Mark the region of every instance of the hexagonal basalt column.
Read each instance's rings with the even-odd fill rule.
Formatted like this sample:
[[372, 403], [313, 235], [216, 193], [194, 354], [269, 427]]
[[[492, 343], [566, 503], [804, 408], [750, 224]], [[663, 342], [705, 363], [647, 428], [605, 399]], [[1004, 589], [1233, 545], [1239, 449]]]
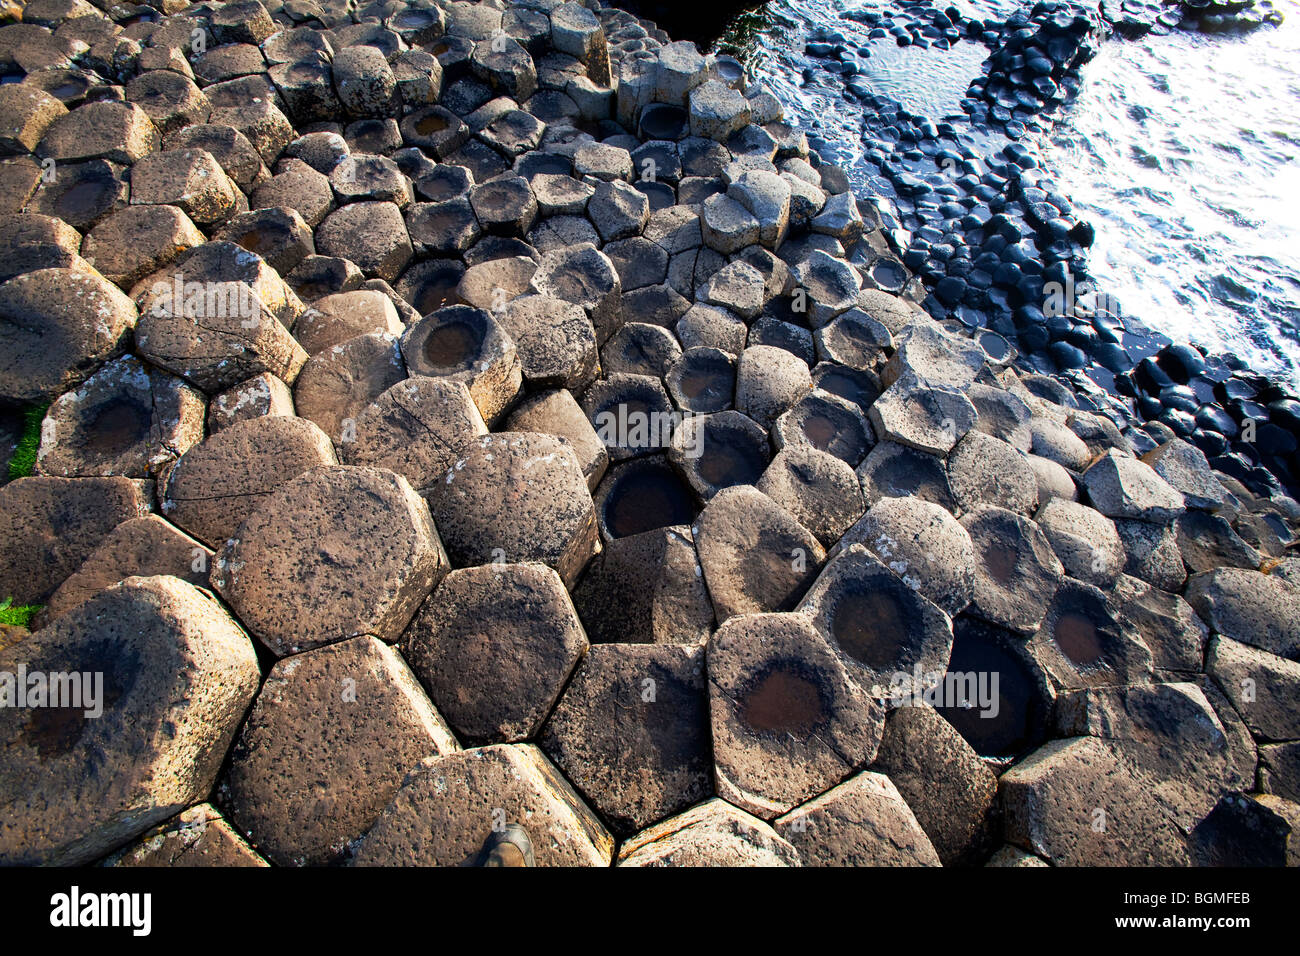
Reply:
[[729, 410], [707, 415], [695, 415], [684, 420], [674, 432], [668, 459], [689, 484], [701, 501], [706, 502], [724, 488], [756, 484], [767, 468], [771, 455], [766, 433], [762, 427], [741, 413]]
[[581, 305], [587, 312], [596, 331], [598, 344], [604, 344], [623, 323], [621, 281], [611, 261], [593, 245], [583, 244], [574, 247], [560, 249], [544, 255], [531, 282], [534, 292]]
[[194, 447], [160, 475], [158, 497], [163, 516], [214, 547], [225, 541], [249, 515], [258, 509], [266, 495], [294, 477], [318, 465], [337, 463], [329, 437], [310, 421], [290, 416], [267, 416], [235, 422]]
[[135, 336], [136, 351], [148, 361], [184, 377], [208, 394], [222, 391], [265, 371], [293, 384], [307, 360], [307, 354], [264, 300], [247, 283], [226, 281], [176, 284], [166, 283], [156, 283], [141, 300], [141, 313]]
[[51, 593], [83, 563], [117, 525], [127, 520], [143, 516], [150, 510], [151, 483], [118, 476], [73, 479], [43, 476], [19, 478], [0, 487], [0, 589], [18, 605], [44, 603]]
[[294, 388], [294, 404], [299, 415], [316, 423], [338, 446], [346, 443], [353, 435], [357, 418], [386, 390], [408, 377], [397, 337], [389, 333], [369, 333], [355, 336], [312, 357], [304, 366]]
[[234, 748], [217, 796], [231, 820], [266, 858], [281, 866], [321, 865], [338, 859], [350, 843], [364, 835], [399, 789], [406, 774], [427, 757], [454, 752], [459, 747], [398, 653], [373, 637], [364, 636], [281, 660], [269, 673]]
[[274, 491], [219, 552], [213, 566], [212, 584], [251, 630], [274, 653], [283, 656], [367, 633], [392, 642], [403, 631], [416, 609], [449, 568], [427, 507], [403, 477], [379, 468], [326, 466], [309, 471]]
[[963, 610], [970, 601], [975, 571], [975, 556], [968, 532], [945, 509], [918, 498], [887, 497], [881, 499], [845, 533], [832, 553], [856, 543], [864, 545], [904, 581], [951, 616]]
[[587, 649], [587, 639], [562, 582], [555, 572], [539, 564], [491, 564], [451, 572], [426, 602], [406, 632], [403, 645], [412, 668], [453, 729], [468, 743], [513, 742], [532, 738], [552, 708], [571, 670]]
[[353, 866], [449, 866], [482, 864], [484, 844], [494, 829], [514, 821], [523, 822], [530, 833], [538, 866], [608, 866], [615, 841], [541, 751], [531, 745], [497, 745], [429, 758], [413, 769], [394, 799], [356, 849]]
[[907, 585], [863, 547], [855, 543], [829, 562], [797, 609], [811, 617], [814, 625], [838, 652], [851, 678], [876, 698], [898, 701], [922, 693], [938, 684], [947, 668], [953, 640], [952, 623], [946, 614]]
[[773, 822], [777, 832], [797, 849], [804, 866], [939, 866], [940, 862], [933, 846], [900, 793], [887, 776], [872, 772], [862, 772]]
[[994, 832], [994, 807], [999, 783], [991, 770], [968, 743], [932, 707], [922, 704], [900, 707], [890, 712], [873, 768], [889, 776], [927, 834], [944, 865], [964, 865], [981, 862], [989, 853]]
[[500, 417], [522, 388], [522, 370], [516, 346], [504, 328], [487, 312], [467, 306], [450, 306], [432, 313], [407, 330], [402, 339], [402, 351], [410, 372], [460, 382], [466, 386], [487, 423], [491, 425]]
[[0, 776], [0, 861], [7, 865], [73, 865], [89, 863], [208, 795], [242, 716], [256, 691], [259, 676], [254, 646], [227, 613], [196, 588], [173, 577], [134, 578], [108, 589], [0, 654], [0, 672], [94, 677], [95, 687], [78, 692], [73, 706], [22, 708], [8, 705], [0, 710], [0, 738], [6, 750], [6, 772]]
[[971, 611], [979, 617], [1022, 633], [1032, 633], [1037, 630], [1063, 576], [1063, 569], [1044, 534], [1032, 521], [1005, 509], [990, 507], [981, 507], [963, 517], [960, 522], [970, 536], [975, 555]]
[[519, 562], [539, 561], [556, 570], [569, 588], [598, 547], [595, 509], [576, 455], [565, 439], [536, 433], [502, 432], [485, 436], [469, 444], [443, 478], [424, 491], [453, 564], [459, 568], [498, 561]]
[[617, 833], [630, 834], [713, 794], [702, 648], [690, 645], [593, 645], [542, 731], [539, 743]]
[[573, 591], [573, 601], [591, 641], [599, 643], [697, 643], [707, 638], [715, 619], [688, 527], [674, 526], [609, 540]]
[[36, 619], [37, 626], [42, 627], [93, 597], [101, 591], [130, 577], [170, 575], [201, 587], [208, 586], [208, 570], [213, 552], [156, 515], [151, 514], [126, 520], [114, 528], [73, 574], [64, 581], [49, 599], [47, 606]]
[[72, 385], [84, 380], [98, 364], [119, 354], [130, 344], [130, 333], [139, 318], [134, 303], [100, 275], [68, 269], [43, 269], [16, 277], [0, 286], [0, 354], [5, 355], [0, 368], [0, 397], [15, 403], [52, 399]]
[[704, 574], [719, 622], [738, 614], [791, 610], [814, 578], [826, 555], [814, 535], [765, 495], [748, 485], [720, 490], [707, 505], [697, 521], [696, 544]]
[[635, 535], [660, 528], [689, 523], [695, 518], [696, 508], [691, 491], [662, 455], [642, 457], [616, 464], [611, 468], [593, 495], [602, 538], [607, 541]]
[[202, 440], [205, 408], [204, 396], [181, 380], [144, 364], [130, 355], [105, 366], [75, 391], [63, 394], [51, 407], [43, 423], [37, 466], [41, 473], [64, 476], [117, 475], [146, 478]]
[[1061, 689], [1074, 689], [1136, 682], [1151, 678], [1152, 653], [1136, 634], [1129, 622], [1117, 612], [1103, 591], [1083, 583], [1066, 578], [1049, 607], [1042, 626], [1029, 641], [1028, 649]]
[[339, 450], [345, 463], [390, 469], [406, 477], [416, 489], [422, 490], [445, 477], [447, 469], [453, 465], [462, 447], [487, 433], [487, 428], [465, 385], [454, 381], [417, 375], [399, 382], [385, 391], [357, 417], [351, 440], [340, 443]]
[[784, 448], [772, 461], [755, 486], [812, 531], [824, 545], [834, 544], [861, 516], [866, 509], [859, 482], [852, 468], [839, 458], [806, 445], [795, 445]]
[[617, 865], [630, 867], [705, 866], [736, 867], [781, 867], [801, 865], [799, 853], [765, 822], [720, 799], [712, 799], [639, 833], [622, 843]]
[[759, 816], [769, 819], [826, 790], [873, 758], [884, 726], [884, 708], [851, 682], [834, 651], [804, 616], [793, 614], [763, 614], [732, 617], [709, 640], [707, 655], [715, 776], [719, 796]]

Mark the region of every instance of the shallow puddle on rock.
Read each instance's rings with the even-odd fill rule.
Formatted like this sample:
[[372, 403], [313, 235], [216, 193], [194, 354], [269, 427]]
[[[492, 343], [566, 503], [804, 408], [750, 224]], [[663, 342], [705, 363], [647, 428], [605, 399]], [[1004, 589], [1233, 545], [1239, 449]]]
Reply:
[[816, 383], [816, 387], [860, 406], [864, 408], [872, 404], [876, 396], [871, 395], [864, 387], [862, 383], [857, 381], [851, 376], [836, 372], [830, 372], [821, 376]]
[[848, 593], [839, 598], [833, 612], [831, 631], [837, 643], [850, 657], [871, 668], [881, 670], [898, 667], [901, 650], [908, 644], [913, 622], [900, 597], [886, 589], [877, 589], [866, 593], [860, 592]]
[[76, 184], [65, 191], [57, 200], [57, 207], [64, 220], [85, 220], [99, 211], [105, 199], [105, 189], [103, 184], [95, 182], [86, 182]]
[[820, 690], [815, 682], [800, 674], [796, 664], [791, 662], [770, 666], [743, 696], [739, 715], [742, 722], [754, 731], [803, 736], [811, 732], [827, 718], [827, 710]]
[[1094, 623], [1084, 615], [1076, 612], [1066, 612], [1059, 616], [1053, 628], [1053, 638], [1064, 655], [1072, 662], [1079, 665], [1092, 665], [1100, 662], [1103, 652], [1101, 641]]
[[687, 124], [687, 115], [683, 109], [661, 104], [657, 104], [645, 109], [640, 121], [644, 138], [652, 140], [677, 140]]
[[450, 123], [446, 116], [439, 113], [431, 113], [417, 121], [414, 125], [417, 133], [422, 136], [432, 135], [445, 130], [449, 127]]
[[697, 467], [698, 475], [715, 488], [720, 489], [736, 485], [753, 484], [760, 478], [768, 463], [761, 450], [746, 440], [738, 440], [736, 436], [723, 431], [716, 433], [706, 429], [701, 455]]
[[681, 524], [689, 524], [694, 520], [695, 512], [691, 493], [674, 472], [665, 467], [649, 467], [642, 469], [633, 469], [620, 476], [604, 503], [605, 525], [611, 535], [616, 538], [629, 536], [664, 527]]
[[1014, 548], [1010, 548], [999, 542], [994, 542], [985, 546], [981, 556], [985, 569], [991, 578], [999, 584], [1005, 585], [1011, 580], [1018, 562], [1018, 556]]
[[890, 291], [901, 290], [907, 281], [907, 273], [900, 263], [887, 259], [881, 258], [873, 265], [871, 270], [872, 276], [881, 288]]
[[460, 300], [456, 292], [462, 274], [460, 270], [451, 267], [430, 272], [411, 290], [409, 300], [411, 304], [422, 317], [449, 305], [458, 304]]
[[817, 414], [812, 414], [803, 419], [802, 426], [803, 434], [814, 448], [825, 451], [838, 434], [838, 429], [835, 423], [828, 416]]
[[[1016, 756], [1039, 743], [1046, 737], [1046, 712], [1042, 695], [1037, 691], [1033, 676], [1024, 663], [998, 644], [966, 628], [958, 627], [945, 680], [945, 696], [936, 708], [979, 754], [987, 756]], [[957, 697], [964, 697], [969, 706], [962, 706]], [[992, 681], [996, 677], [996, 696]], [[954, 697], [947, 697], [950, 688]]]
[[253, 229], [242, 234], [237, 241], [238, 245], [251, 252], [260, 253], [270, 245], [270, 236], [262, 229]]
[[698, 410], [719, 410], [727, 404], [734, 390], [734, 377], [729, 367], [724, 362], [705, 364], [697, 364], [683, 372], [679, 386], [683, 395], [692, 400], [693, 406]]
[[482, 343], [482, 333], [466, 323], [462, 322], [452, 322], [435, 327], [426, 339], [422, 350], [424, 357], [432, 366], [442, 369], [450, 369], [460, 367], [473, 359], [478, 353]]

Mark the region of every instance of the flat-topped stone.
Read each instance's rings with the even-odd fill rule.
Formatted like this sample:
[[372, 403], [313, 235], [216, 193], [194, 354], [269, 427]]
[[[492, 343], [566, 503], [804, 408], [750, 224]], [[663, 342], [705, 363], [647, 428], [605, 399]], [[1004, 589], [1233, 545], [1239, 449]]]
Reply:
[[556, 436], [521, 432], [499, 432], [471, 441], [442, 478], [424, 491], [453, 566], [464, 567], [502, 560], [512, 563], [538, 561], [556, 570], [569, 587], [598, 548], [595, 509], [579, 461], [567, 441]]
[[1090, 500], [1097, 509], [1109, 517], [1138, 519], [1158, 523], [1167, 523], [1177, 518], [1185, 509], [1185, 497], [1172, 487], [1149, 465], [1138, 459], [1127, 457], [1112, 449], [1087, 468], [1083, 475], [1083, 482]]
[[682, 645], [598, 644], [591, 647], [541, 733], [540, 745], [616, 833], [628, 835], [712, 795], [708, 716], [702, 647]]
[[533, 738], [554, 705], [572, 669], [587, 650], [588, 641], [559, 575], [543, 565], [495, 563], [450, 572], [422, 607], [402, 638], [405, 656], [424, 688], [460, 738], [470, 744], [517, 742]]
[[407, 776], [424, 758], [458, 751], [458, 745], [399, 654], [374, 637], [362, 636], [280, 660], [270, 671], [239, 735], [219, 791], [230, 819], [268, 860], [280, 866], [321, 865], [338, 860], [347, 848], [371, 828]]
[[493, 831], [512, 821], [526, 821], [538, 866], [609, 866], [615, 842], [596, 816], [538, 748], [529, 744], [489, 746], [429, 757], [411, 769], [405, 781], [374, 825], [356, 847], [351, 866], [442, 866], [481, 865], [484, 842]]
[[767, 820], [825, 790], [874, 757], [884, 723], [884, 707], [852, 682], [834, 651], [803, 614], [762, 614], [731, 617], [708, 641], [707, 661], [715, 775], [719, 796]]
[[[269, 650], [282, 656], [364, 634], [395, 641], [421, 602], [448, 570], [448, 562], [425, 503], [402, 476], [378, 468], [325, 466], [304, 473], [269, 493], [261, 508], [249, 516], [217, 554], [211, 577], [214, 587]], [[311, 574], [319, 568], [318, 587], [300, 587], [298, 576]]]
[[78, 865], [90, 863], [208, 795], [239, 723], [258, 688], [258, 666], [252, 643], [225, 610], [192, 585], [170, 576], [132, 578], [108, 589], [12, 647], [0, 651], [4, 672], [97, 674], [96, 701], [73, 699], [73, 705], [35, 711], [10, 706], [0, 710], [0, 733], [7, 750], [6, 771], [0, 782], [0, 804], [5, 810], [0, 828], [0, 859], [9, 865]]

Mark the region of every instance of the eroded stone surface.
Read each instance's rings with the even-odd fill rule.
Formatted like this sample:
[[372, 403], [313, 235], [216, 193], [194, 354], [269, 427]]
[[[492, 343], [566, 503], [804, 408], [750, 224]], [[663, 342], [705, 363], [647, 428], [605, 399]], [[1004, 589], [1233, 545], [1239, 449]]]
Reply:
[[[256, 654], [247, 636], [222, 608], [188, 583], [166, 576], [130, 579], [105, 591], [0, 654], [3, 671], [14, 674], [21, 664], [35, 673], [102, 673], [97, 706], [0, 709], [0, 727], [7, 751], [7, 768], [0, 782], [0, 804], [5, 810], [0, 828], [0, 858], [7, 864], [87, 864], [207, 796], [245, 711], [256, 692], [259, 678]], [[165, 722], [170, 732], [157, 732]]]
[[801, 865], [798, 851], [763, 821], [719, 799], [713, 799], [637, 834], [623, 843], [616, 865], [637, 867], [706, 866], [782, 867]]
[[268, 860], [282, 866], [320, 865], [337, 859], [351, 842], [364, 835], [397, 792], [406, 774], [425, 758], [457, 751], [458, 745], [399, 654], [374, 637], [363, 636], [281, 660], [268, 674], [235, 745], [218, 796], [230, 819]]
[[558, 574], [542, 565], [496, 563], [451, 572], [424, 605], [408, 629], [403, 642], [406, 656], [417, 676], [454, 730], [468, 743], [516, 742], [532, 738], [553, 706], [570, 671], [587, 649], [587, 639]]
[[627, 835], [681, 811], [713, 793], [703, 649], [697, 646], [669, 645], [593, 644], [540, 735], [540, 745], [616, 833]]
[[731, 617], [709, 640], [707, 658], [715, 775], [719, 796], [767, 820], [834, 785], [853, 770], [868, 763], [874, 755], [884, 723], [884, 707], [853, 684], [833, 649], [802, 614], [764, 614]]
[[615, 842], [600, 822], [538, 748], [523, 744], [488, 746], [430, 758], [414, 767], [391, 803], [357, 847], [351, 864], [358, 866], [451, 866], [480, 864], [484, 841], [502, 821], [526, 821], [538, 866], [608, 866]]
[[162, 515], [210, 546], [218, 546], [234, 533], [242, 522], [261, 507], [264, 497], [284, 483], [315, 466], [337, 463], [330, 438], [309, 420], [287, 416], [265, 416], [236, 422], [196, 445], [159, 476], [158, 499]]
[[372, 635], [388, 641], [396, 639], [423, 600], [448, 570], [447, 558], [425, 504], [403, 476], [379, 468], [326, 466], [308, 471], [271, 492], [222, 547], [213, 563], [212, 584], [259, 640], [280, 657], [360, 635]]
[[804, 866], [940, 866], [934, 847], [900, 793], [886, 775], [864, 771], [774, 821], [777, 832], [797, 849]]
[[598, 548], [595, 509], [578, 459], [566, 440], [554, 436], [519, 432], [499, 432], [471, 442], [442, 478], [424, 491], [453, 566], [464, 567], [500, 560], [511, 562], [540, 561], [558, 572], [569, 587]]

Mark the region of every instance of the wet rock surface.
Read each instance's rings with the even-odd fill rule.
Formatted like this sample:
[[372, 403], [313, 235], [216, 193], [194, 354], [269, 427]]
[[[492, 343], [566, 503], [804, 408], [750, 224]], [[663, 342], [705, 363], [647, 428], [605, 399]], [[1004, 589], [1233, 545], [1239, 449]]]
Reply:
[[[1017, 147], [981, 173], [956, 149], [952, 187], [930, 193], [901, 165], [884, 168], [905, 201], [857, 195], [825, 142], [798, 129], [763, 81], [614, 7], [573, 3], [171, 4], [145, 8], [33, 2], [0, 41], [0, 403], [7, 458], [26, 410], [39, 422], [34, 473], [0, 485], [0, 600], [48, 605], [30, 625], [0, 635], [1, 668], [104, 670], [104, 720], [65, 707], [0, 710], [12, 770], [0, 782], [0, 857], [9, 863], [479, 865], [484, 839], [507, 821], [528, 826], [540, 865], [1137, 865], [1286, 859], [1296, 821], [1300, 594], [1293, 489], [1300, 406], [1274, 386], [1182, 345], [1131, 360], [1108, 313], [1048, 315], [1034, 304], [1088, 237]], [[1071, 96], [1098, 22], [1042, 4], [1026, 21], [897, 25], [910, 44], [985, 40], [996, 52], [962, 108], [1005, 133]], [[831, 41], [811, 40], [865, 110], [864, 145], [890, 156], [875, 124], [889, 118], [926, 159], [946, 130], [922, 130], [860, 84]], [[99, 30], [120, 37], [114, 53], [61, 38]], [[1109, 361], [1116, 401], [1079, 372]], [[194, 26], [219, 42], [204, 53], [188, 46]]]

